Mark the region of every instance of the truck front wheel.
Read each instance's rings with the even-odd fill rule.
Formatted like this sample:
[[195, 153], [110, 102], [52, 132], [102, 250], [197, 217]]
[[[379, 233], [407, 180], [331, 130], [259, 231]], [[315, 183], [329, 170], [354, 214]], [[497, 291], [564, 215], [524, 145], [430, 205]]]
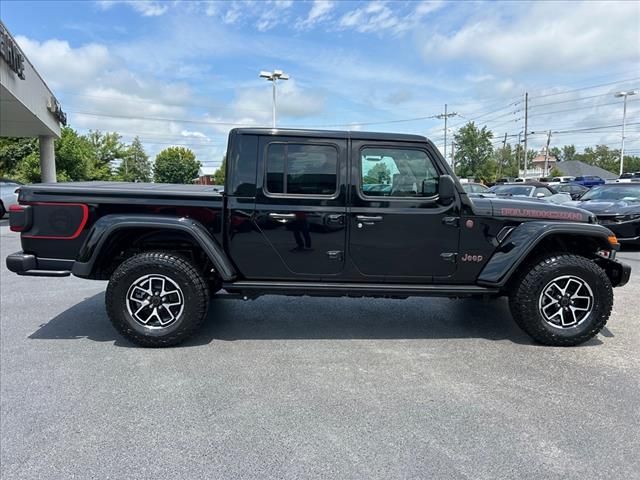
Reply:
[[209, 299], [208, 286], [200, 272], [187, 260], [168, 252], [145, 252], [134, 256], [123, 262], [115, 271], [111, 277], [106, 292], [106, 309], [111, 322], [120, 333], [135, 344], [146, 347], [159, 347], [172, 346], [180, 343], [192, 335], [205, 320]]
[[557, 254], [540, 259], [523, 272], [516, 281], [510, 293], [510, 306], [513, 318], [522, 329], [540, 343], [557, 346], [569, 346], [581, 344], [597, 335], [606, 323], [610, 315], [613, 303], [613, 292], [611, 283], [604, 270], [592, 261], [581, 256], [562, 254]]

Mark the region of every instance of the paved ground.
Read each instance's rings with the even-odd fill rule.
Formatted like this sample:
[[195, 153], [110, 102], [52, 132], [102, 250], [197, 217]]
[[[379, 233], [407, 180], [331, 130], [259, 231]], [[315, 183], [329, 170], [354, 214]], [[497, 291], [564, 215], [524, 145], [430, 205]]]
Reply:
[[1, 257], [1, 477], [5, 479], [124, 478], [225, 478], [232, 479], [305, 478], [352, 479], [439, 478], [588, 478], [627, 479], [640, 477], [640, 252], [621, 254], [636, 268], [629, 286], [617, 290], [614, 316], [603, 334], [580, 348], [551, 348], [534, 345], [511, 321], [505, 302], [453, 301], [445, 299], [416, 299], [404, 301], [264, 297], [253, 302], [220, 301], [213, 307], [205, 330], [185, 347], [161, 350], [137, 349], [119, 337], [107, 321], [103, 306], [104, 283], [74, 279], [21, 278], [8, 273], [3, 258], [19, 248], [17, 238], [6, 228], [6, 220], [0, 223]]

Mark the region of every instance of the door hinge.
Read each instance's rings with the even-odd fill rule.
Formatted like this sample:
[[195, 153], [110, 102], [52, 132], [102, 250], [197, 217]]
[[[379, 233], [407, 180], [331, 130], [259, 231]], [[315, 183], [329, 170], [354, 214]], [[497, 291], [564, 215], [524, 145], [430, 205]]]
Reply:
[[446, 216], [448, 217], [443, 217], [442, 222], [445, 225], [454, 227], [458, 227], [459, 225], [459, 217], [454, 217]]
[[343, 258], [343, 252], [341, 251], [327, 251], [327, 254], [330, 260], [334, 260], [341, 261]]

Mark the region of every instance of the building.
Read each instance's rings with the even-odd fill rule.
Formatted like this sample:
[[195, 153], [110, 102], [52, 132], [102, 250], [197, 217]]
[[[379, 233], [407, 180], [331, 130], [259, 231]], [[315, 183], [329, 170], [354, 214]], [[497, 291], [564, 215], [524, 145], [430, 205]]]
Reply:
[[[546, 147], [543, 147], [539, 153], [530, 161], [527, 167], [526, 177], [545, 177], [549, 175], [552, 169], [558, 165], [558, 159], [553, 155], [546, 155]], [[524, 177], [524, 171], [521, 171], [519, 176]], [[546, 163], [546, 169], [544, 168]]]
[[42, 182], [56, 182], [54, 140], [61, 137], [61, 125], [66, 125], [66, 117], [56, 97], [26, 57], [4, 24], [0, 21], [0, 82], [0, 137], [39, 137], [41, 174]]
[[195, 184], [208, 185], [212, 185], [214, 184], [213, 180], [213, 176], [218, 169], [214, 167], [207, 167], [203, 166], [199, 168], [198, 177], [194, 181]]
[[575, 177], [582, 176], [598, 176], [606, 180], [618, 179], [618, 175], [598, 167], [576, 160], [559, 162], [558, 162], [556, 166], [562, 173], [563, 176], [571, 176]]

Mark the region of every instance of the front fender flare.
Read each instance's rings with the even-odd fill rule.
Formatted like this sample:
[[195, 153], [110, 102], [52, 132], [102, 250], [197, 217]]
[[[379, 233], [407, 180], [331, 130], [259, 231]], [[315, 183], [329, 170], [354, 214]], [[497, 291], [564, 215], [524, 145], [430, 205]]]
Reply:
[[518, 267], [527, 257], [532, 250], [544, 239], [554, 235], [566, 235], [595, 238], [604, 249], [612, 250], [607, 237], [613, 234], [609, 229], [597, 224], [562, 222], [531, 221], [520, 224], [505, 238], [479, 274], [477, 281], [479, 285], [495, 287], [501, 287], [505, 285]]
[[134, 215], [122, 214], [113, 214], [102, 217], [96, 221], [90, 230], [73, 266], [72, 273], [79, 277], [88, 277], [92, 274], [94, 266], [101, 251], [114, 233], [125, 229], [146, 228], [183, 231], [190, 235], [203, 250], [210, 260], [224, 281], [233, 281], [236, 277], [236, 270], [218, 243], [200, 222], [191, 218], [157, 215], [138, 214]]

